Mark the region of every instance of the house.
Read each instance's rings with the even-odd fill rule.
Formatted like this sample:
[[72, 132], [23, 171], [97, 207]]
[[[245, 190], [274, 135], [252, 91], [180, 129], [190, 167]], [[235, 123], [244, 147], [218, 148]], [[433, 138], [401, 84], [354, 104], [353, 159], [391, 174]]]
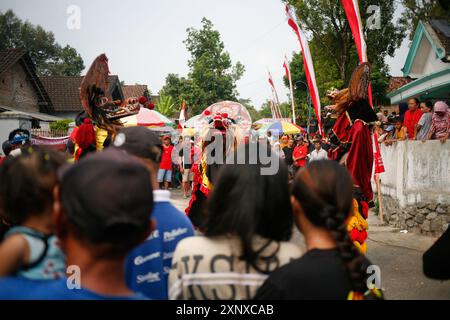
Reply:
[[139, 99], [139, 97], [144, 96], [148, 94], [148, 90], [147, 85], [143, 85], [137, 84], [135, 85], [122, 85], [122, 88], [125, 99]]
[[411, 98], [418, 98], [422, 100], [428, 99], [433, 101], [440, 100], [450, 100], [450, 23], [444, 20], [432, 20], [429, 22], [419, 22], [408, 54], [402, 71], [404, 76], [415, 80], [408, 83], [394, 90], [387, 95], [393, 105], [403, 102]]
[[[82, 109], [80, 97], [80, 86], [83, 76], [43, 76], [39, 78], [49, 95], [53, 103], [54, 111], [56, 116], [66, 119], [75, 119], [76, 116]], [[109, 78], [109, 99], [118, 100], [123, 100], [124, 96], [118, 75], [111, 75]]]
[[8, 49], [0, 52], [0, 142], [6, 140], [10, 131], [19, 128], [31, 130], [33, 128], [48, 128], [49, 124], [60, 119], [54, 115], [55, 113], [51, 99], [36, 73], [34, 64], [26, 51], [21, 49]]
[[49, 96], [36, 73], [34, 64], [26, 51], [21, 49], [10, 49], [0, 52], [0, 105], [5, 109], [16, 110], [22, 112], [32, 112], [36, 114], [41, 113], [53, 115], [55, 111], [53, 107], [52, 102]]

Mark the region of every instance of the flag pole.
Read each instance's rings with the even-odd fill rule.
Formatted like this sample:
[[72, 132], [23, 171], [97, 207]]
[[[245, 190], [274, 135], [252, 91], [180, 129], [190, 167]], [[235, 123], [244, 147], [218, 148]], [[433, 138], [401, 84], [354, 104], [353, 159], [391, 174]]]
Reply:
[[292, 116], [293, 124], [296, 124], [295, 104], [294, 99], [294, 95], [292, 79], [290, 71], [290, 69], [286, 55], [285, 56], [285, 61], [286, 67], [288, 71], [289, 75], [289, 80], [290, 90], [292, 109]]

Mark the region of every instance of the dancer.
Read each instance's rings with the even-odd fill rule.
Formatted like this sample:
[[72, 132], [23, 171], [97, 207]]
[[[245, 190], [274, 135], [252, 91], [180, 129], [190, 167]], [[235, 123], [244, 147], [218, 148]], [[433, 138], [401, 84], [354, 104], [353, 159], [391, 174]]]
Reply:
[[364, 254], [367, 250], [367, 244], [366, 244], [368, 225], [367, 220], [369, 207], [373, 207], [373, 193], [370, 180], [372, 175], [373, 158], [372, 137], [369, 125], [379, 120], [368, 101], [368, 89], [370, 81], [371, 67], [369, 63], [363, 63], [355, 69], [350, 80], [348, 88], [339, 91], [335, 90], [329, 93], [328, 96], [335, 105], [331, 108], [338, 113], [338, 118], [332, 130], [330, 136], [333, 147], [330, 152], [331, 159], [338, 161], [346, 167], [353, 179], [353, 183], [355, 188], [354, 203], [354, 214], [350, 219], [348, 225], [348, 229], [351, 239], [358, 248]]

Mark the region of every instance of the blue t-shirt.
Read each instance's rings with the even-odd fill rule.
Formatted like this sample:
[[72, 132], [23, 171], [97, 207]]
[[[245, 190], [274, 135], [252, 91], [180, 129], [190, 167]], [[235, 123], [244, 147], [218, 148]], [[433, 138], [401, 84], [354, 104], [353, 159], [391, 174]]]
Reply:
[[128, 256], [126, 260], [126, 278], [127, 284], [132, 291], [141, 293], [151, 299], [160, 300], [164, 300], [168, 299], [168, 275], [171, 268], [173, 254], [179, 241], [183, 239], [194, 235], [194, 231], [191, 223], [188, 217], [173, 206], [170, 202], [170, 191], [154, 190], [154, 197], [155, 205], [151, 216], [156, 222], [156, 228], [150, 236], [145, 242], [134, 249]]
[[68, 287], [66, 278], [57, 280], [32, 280], [21, 277], [9, 277], [0, 279], [0, 300], [145, 300], [147, 298], [140, 294], [136, 294], [128, 296], [111, 296], [98, 294], [84, 288], [76, 289], [69, 289]]
[[57, 237], [54, 235], [47, 236], [33, 229], [27, 227], [17, 226], [10, 229], [5, 235], [5, 239], [15, 234], [19, 234], [24, 237], [28, 244], [30, 255], [29, 267], [23, 267], [15, 273], [15, 276], [22, 277], [34, 280], [53, 280], [65, 277], [66, 267], [65, 258], [64, 254], [59, 246]]

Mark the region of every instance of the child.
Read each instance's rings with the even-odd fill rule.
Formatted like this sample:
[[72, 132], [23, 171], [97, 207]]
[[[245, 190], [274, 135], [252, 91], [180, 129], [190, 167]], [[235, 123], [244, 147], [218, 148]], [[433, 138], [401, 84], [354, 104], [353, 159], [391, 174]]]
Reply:
[[13, 275], [35, 280], [47, 280], [59, 278], [65, 276], [65, 258], [57, 243], [57, 239], [53, 234], [52, 210], [53, 204], [53, 190], [57, 181], [56, 171], [64, 162], [64, 156], [56, 151], [40, 147], [29, 147], [23, 149], [20, 157], [7, 159], [2, 166], [2, 182], [0, 186], [0, 211], [5, 219], [13, 226], [6, 234], [0, 246], [0, 277]]

